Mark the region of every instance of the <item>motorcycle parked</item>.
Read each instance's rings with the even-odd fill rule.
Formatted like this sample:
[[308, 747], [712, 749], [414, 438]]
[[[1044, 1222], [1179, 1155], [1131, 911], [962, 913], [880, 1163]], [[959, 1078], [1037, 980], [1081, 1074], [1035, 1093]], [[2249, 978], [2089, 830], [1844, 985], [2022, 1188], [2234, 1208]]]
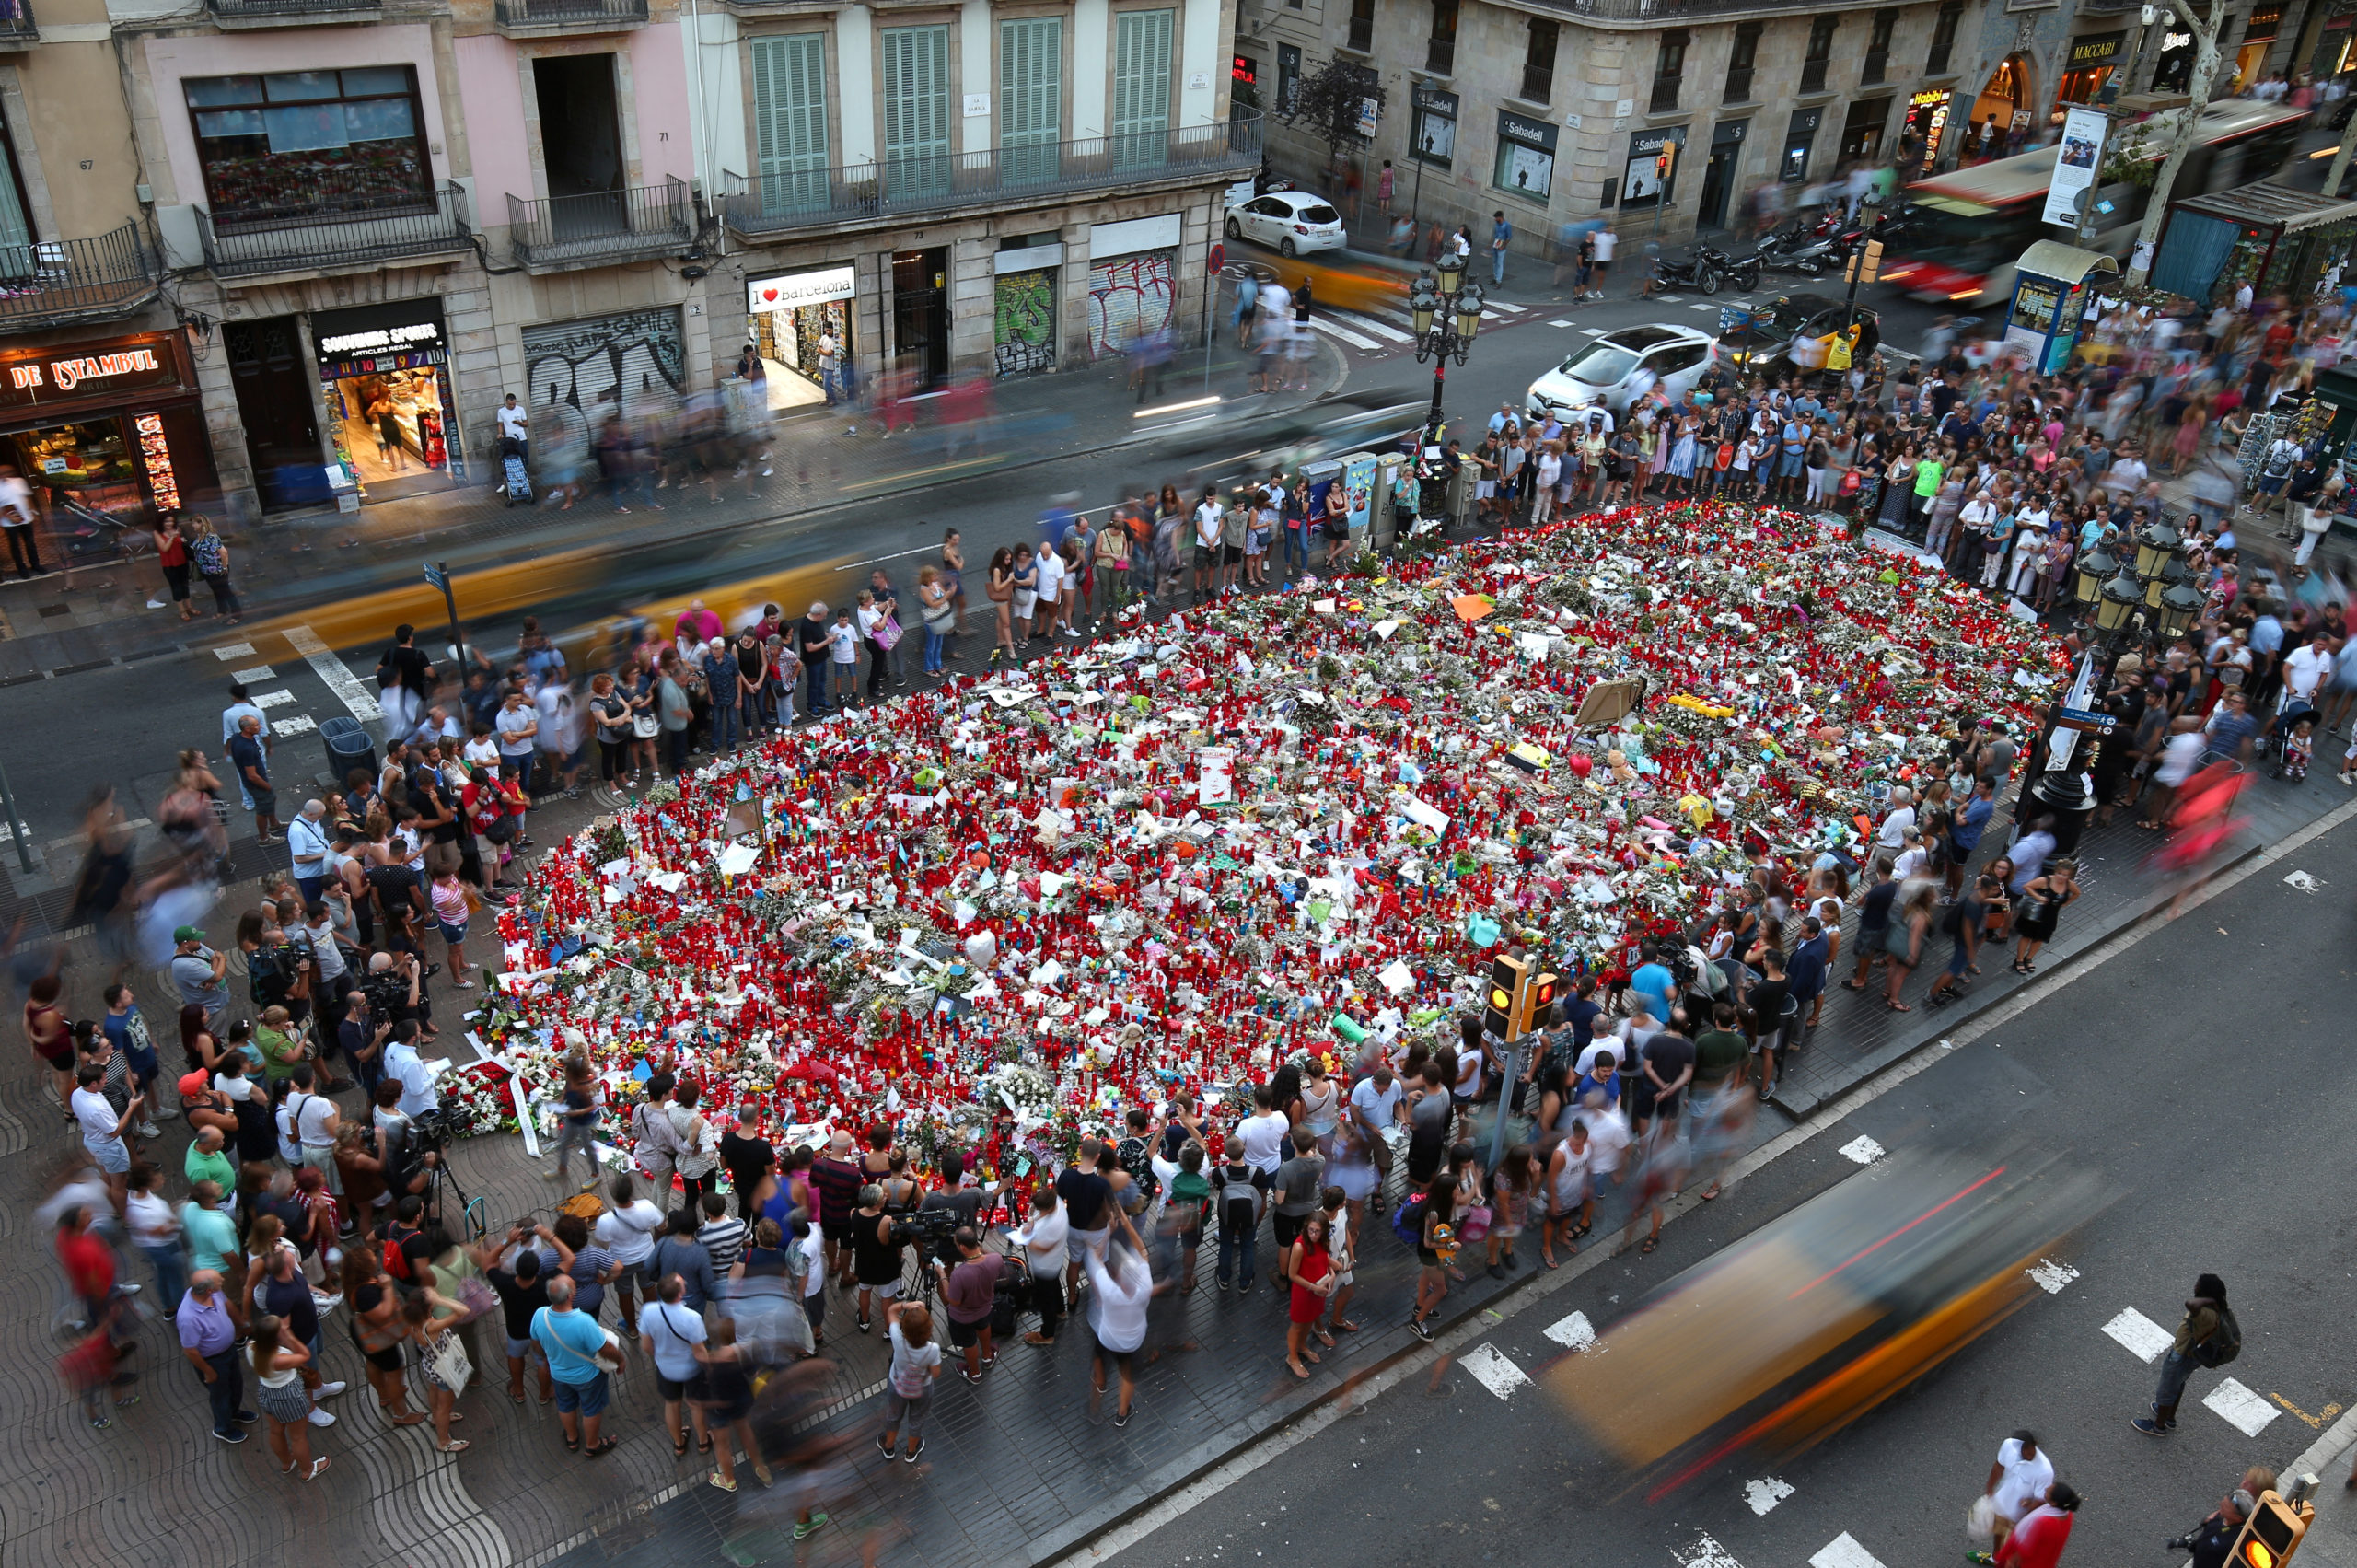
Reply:
[[1841, 267], [1865, 237], [1865, 227], [1842, 222], [1837, 211], [1829, 222], [1772, 235], [1763, 241], [1753, 260], [1770, 271], [1790, 271], [1810, 276]]
[[1748, 293], [1757, 288], [1761, 272], [1757, 258], [1736, 259], [1712, 246], [1698, 243], [1685, 260], [1656, 259], [1652, 288], [1656, 291], [1677, 288], [1691, 288], [1707, 296], [1715, 295], [1724, 284], [1732, 282], [1739, 292]]

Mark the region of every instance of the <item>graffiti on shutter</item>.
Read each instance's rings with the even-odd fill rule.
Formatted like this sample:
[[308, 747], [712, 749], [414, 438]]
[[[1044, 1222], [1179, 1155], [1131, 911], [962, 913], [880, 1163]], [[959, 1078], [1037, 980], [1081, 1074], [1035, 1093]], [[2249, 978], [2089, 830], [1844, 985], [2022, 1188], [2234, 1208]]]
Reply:
[[1091, 354], [1095, 357], [1118, 356], [1127, 352], [1138, 340], [1169, 324], [1174, 300], [1174, 251], [1152, 250], [1091, 264], [1089, 278], [1089, 328]]
[[679, 308], [669, 307], [524, 328], [522, 337], [535, 455], [588, 447], [595, 432], [609, 413], [618, 411], [634, 427], [655, 415], [675, 411], [684, 385], [683, 340]]
[[1038, 269], [999, 274], [994, 281], [994, 367], [997, 375], [1004, 377], [1052, 369], [1056, 358], [1055, 269]]

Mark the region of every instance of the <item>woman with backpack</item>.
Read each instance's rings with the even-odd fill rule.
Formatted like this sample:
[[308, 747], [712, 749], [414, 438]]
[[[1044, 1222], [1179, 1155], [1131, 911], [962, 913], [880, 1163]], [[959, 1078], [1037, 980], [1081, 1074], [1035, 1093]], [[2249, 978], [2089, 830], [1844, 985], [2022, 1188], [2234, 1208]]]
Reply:
[[1454, 1225], [1457, 1185], [1453, 1176], [1445, 1172], [1435, 1177], [1423, 1191], [1420, 1214], [1414, 1215], [1418, 1272], [1415, 1306], [1408, 1328], [1420, 1340], [1429, 1342], [1434, 1337], [1427, 1320], [1436, 1311], [1447, 1293], [1447, 1273], [1458, 1249]]

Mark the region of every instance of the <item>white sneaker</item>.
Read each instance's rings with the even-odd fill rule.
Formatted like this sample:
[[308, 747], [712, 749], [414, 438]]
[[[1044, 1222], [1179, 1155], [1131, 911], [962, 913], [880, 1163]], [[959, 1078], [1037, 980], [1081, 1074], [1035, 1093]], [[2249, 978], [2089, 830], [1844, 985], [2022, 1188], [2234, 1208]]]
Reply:
[[159, 1137], [161, 1131], [152, 1121], [139, 1122], [135, 1129], [136, 1135], [143, 1139], [152, 1140]]
[[314, 1407], [308, 1413], [307, 1419], [309, 1424], [319, 1427], [326, 1427], [335, 1424], [337, 1419], [332, 1413]]
[[345, 1392], [348, 1387], [346, 1382], [339, 1380], [323, 1384], [313, 1391], [314, 1398], [320, 1400], [334, 1398]]

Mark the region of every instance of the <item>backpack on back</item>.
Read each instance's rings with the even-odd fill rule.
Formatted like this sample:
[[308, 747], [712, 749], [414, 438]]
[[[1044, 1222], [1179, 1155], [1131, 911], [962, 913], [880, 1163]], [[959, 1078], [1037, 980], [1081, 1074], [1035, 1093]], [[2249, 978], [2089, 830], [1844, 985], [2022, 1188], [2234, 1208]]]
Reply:
[[2222, 1304], [2218, 1307], [2219, 1325], [2208, 1339], [2191, 1347], [2192, 1357], [2202, 1365], [2213, 1368], [2222, 1366], [2236, 1359], [2242, 1347], [2242, 1338], [2237, 1321], [2231, 1308]]
[[1411, 1249], [1421, 1248], [1426, 1193], [1412, 1192], [1404, 1198], [1392, 1217], [1391, 1229], [1402, 1244]]

